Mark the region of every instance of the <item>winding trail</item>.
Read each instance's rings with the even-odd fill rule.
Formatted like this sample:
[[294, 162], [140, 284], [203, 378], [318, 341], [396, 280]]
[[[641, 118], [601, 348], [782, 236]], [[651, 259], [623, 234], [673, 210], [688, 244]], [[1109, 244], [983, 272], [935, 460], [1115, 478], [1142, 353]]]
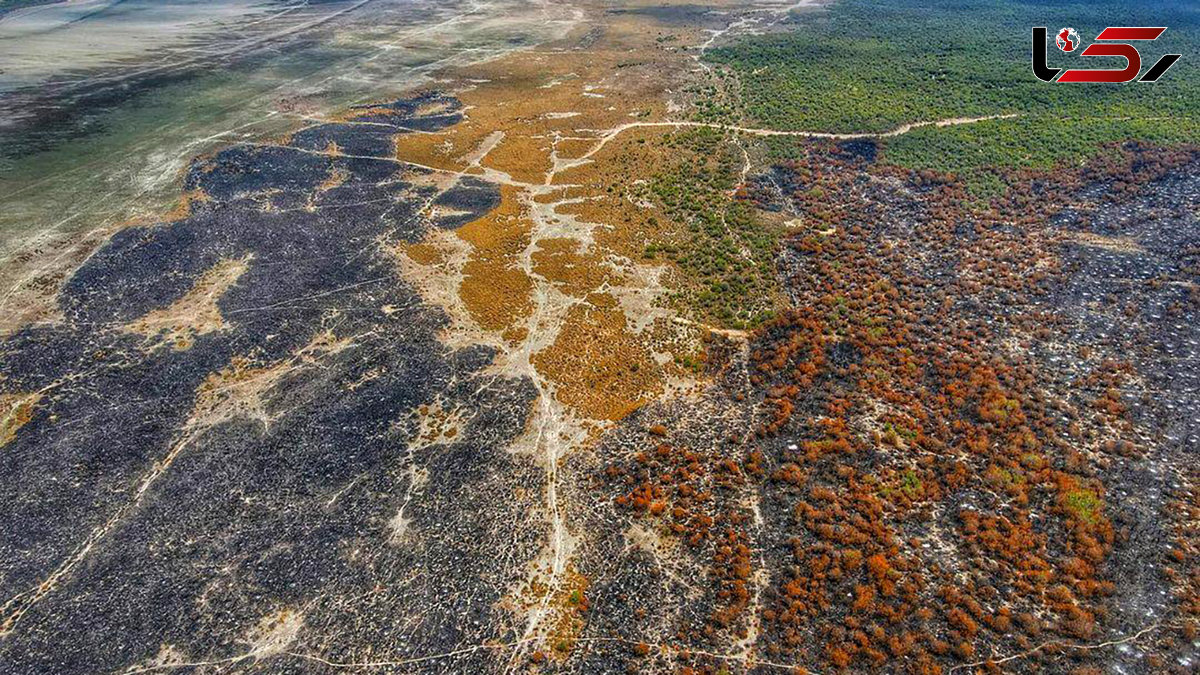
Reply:
[[636, 128], [666, 127], [671, 128], [707, 128], [754, 136], [769, 137], [787, 136], [791, 137], [831, 139], [835, 140], [880, 139], [899, 136], [923, 127], [947, 127], [1020, 117], [1021, 113], [1008, 113], [973, 117], [958, 117], [907, 123], [885, 132], [858, 132], [844, 133], [798, 130], [781, 130], [714, 123], [687, 121], [630, 122], [608, 130], [581, 130], [601, 133], [599, 143], [579, 157], [565, 162], [560, 171], [584, 164], [610, 142], [624, 132]]

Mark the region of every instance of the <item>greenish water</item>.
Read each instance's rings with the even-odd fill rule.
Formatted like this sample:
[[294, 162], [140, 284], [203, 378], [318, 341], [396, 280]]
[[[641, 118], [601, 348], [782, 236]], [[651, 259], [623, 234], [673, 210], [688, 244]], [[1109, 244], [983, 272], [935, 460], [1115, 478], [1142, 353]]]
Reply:
[[[232, 143], [267, 139], [339, 111], [352, 104], [394, 98], [428, 84], [428, 74], [440, 67], [492, 57], [559, 35], [569, 24], [545, 21], [542, 6], [520, 0], [482, 4], [377, 0], [315, 29], [296, 33], [266, 49], [189, 68], [174, 80], [143, 89], [130, 97], [90, 110], [66, 98], [62, 105], [74, 115], [60, 134], [53, 124], [38, 130], [50, 147], [0, 159], [0, 260], [44, 240], [138, 218], [151, 218], [169, 209], [179, 197], [179, 180], [190, 159]], [[21, 128], [5, 127], [0, 116], [0, 140], [21, 141]], [[144, 68], [151, 60], [121, 66]], [[101, 71], [98, 76], [111, 77], [112, 71]]]

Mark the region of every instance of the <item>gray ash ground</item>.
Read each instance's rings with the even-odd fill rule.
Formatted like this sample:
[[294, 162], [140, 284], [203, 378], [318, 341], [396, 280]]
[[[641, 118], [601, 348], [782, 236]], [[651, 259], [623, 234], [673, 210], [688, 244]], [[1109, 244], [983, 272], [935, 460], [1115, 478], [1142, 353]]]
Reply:
[[[1069, 396], [1071, 403], [1080, 407], [1104, 392], [1104, 385], [1085, 376], [1097, 358], [1132, 364], [1132, 371], [1115, 386], [1123, 403], [1129, 407], [1132, 424], [1111, 430], [1118, 441], [1141, 450], [1133, 456], [1115, 458], [1098, 470], [1111, 491], [1114, 523], [1125, 535], [1111, 563], [1113, 579], [1120, 579], [1114, 608], [1126, 627], [1165, 617], [1171, 593], [1152, 554], [1168, 547], [1173, 536], [1169, 529], [1176, 516], [1169, 504], [1172, 497], [1183, 497], [1200, 459], [1200, 310], [1197, 283], [1200, 277], [1200, 167], [1194, 163], [1160, 181], [1136, 199], [1101, 203], [1066, 210], [1051, 222], [1071, 237], [1063, 251], [1065, 282], [1048, 296], [1043, 305], [1062, 320], [1061, 342], [1091, 350], [1090, 360], [1040, 344], [1032, 346], [1039, 362]], [[1093, 188], [1102, 198], [1112, 186], [1103, 183]]]
[[[481, 374], [494, 357], [487, 347], [449, 351], [436, 338], [448, 317], [421, 302], [383, 249], [420, 238], [429, 226], [455, 227], [496, 205], [497, 187], [474, 179], [446, 191], [414, 184], [429, 172], [391, 159], [390, 134], [454, 123], [457, 113], [425, 118], [414, 111], [426, 99], [398, 102], [365, 124], [326, 124], [296, 133], [290, 145], [236, 146], [193, 164], [185, 184], [208, 195], [183, 220], [123, 230], [86, 262], [61, 293], [62, 323], [23, 330], [0, 344], [0, 392], [43, 392], [37, 412], [1, 454], [0, 593], [3, 597], [0, 673], [111, 672], [131, 667], [205, 661], [247, 665], [295, 649], [333, 660], [360, 660], [374, 653], [417, 657], [507, 636], [496, 603], [524, 574], [519, 563], [534, 558], [545, 535], [528, 515], [538, 498], [512, 498], [512, 485], [541, 485], [542, 469], [506, 449], [522, 430], [535, 392], [531, 382]], [[196, 336], [188, 349], [152, 345], [122, 326], [182, 299], [215, 265], [228, 260], [246, 261], [246, 269], [217, 301], [225, 327]], [[423, 405], [452, 414], [458, 434], [418, 443]], [[486, 651], [431, 662], [428, 671], [463, 672], [478, 669]], [[321, 669], [304, 657], [284, 655], [260, 667], [286, 672]], [[453, 205], [453, 220], [432, 222], [423, 211], [429, 202]], [[330, 140], [359, 156], [315, 154]], [[306, 639], [292, 645], [301, 625]]]
[[[738, 393], [753, 395], [741, 349], [718, 338], [713, 353], [726, 346], [729, 350], [713, 360], [709, 373], [714, 382], [695, 394], [645, 407], [627, 418], [590, 453], [575, 455], [569, 468], [577, 475], [584, 476], [570, 502], [578, 506], [572, 516], [590, 533], [577, 564], [590, 581], [588, 618], [567, 671], [582, 673], [616, 672], [626, 667], [635, 671], [673, 671], [692, 659], [681, 659], [679, 650], [695, 649], [728, 652], [732, 658], [714, 662], [719, 666], [740, 668], [739, 652], [725, 648], [730, 634], [704, 628], [711, 616], [729, 605], [712, 573], [713, 554], [722, 547], [723, 517], [731, 513], [749, 519], [757, 556], [761, 553], [762, 522], [755, 522], [751, 507], [757, 486], [748, 481], [726, 479], [708, 464], [714, 458], [741, 461], [744, 431], [755, 423], [757, 414], [750, 398], [738, 403], [730, 399]], [[689, 519], [711, 519], [711, 530], [701, 539], [689, 543], [640, 511], [614, 519], [614, 514], [630, 513], [628, 505], [617, 502], [637, 486], [690, 465], [696, 472], [694, 486], [708, 498], [691, 505]], [[669, 447], [672, 454], [692, 453], [691, 459], [669, 468], [671, 461], [663, 458]], [[639, 645], [654, 646], [647, 655], [638, 656]], [[605, 496], [597, 503], [597, 493]]]

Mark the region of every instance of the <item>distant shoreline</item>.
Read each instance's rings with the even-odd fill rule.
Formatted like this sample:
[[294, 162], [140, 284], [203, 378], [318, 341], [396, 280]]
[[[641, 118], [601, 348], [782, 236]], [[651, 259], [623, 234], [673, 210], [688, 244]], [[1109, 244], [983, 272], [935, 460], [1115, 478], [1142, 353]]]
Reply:
[[4, 19], [6, 15], [14, 11], [42, 5], [53, 4], [60, 2], [64, 2], [66, 0], [0, 0], [0, 20]]

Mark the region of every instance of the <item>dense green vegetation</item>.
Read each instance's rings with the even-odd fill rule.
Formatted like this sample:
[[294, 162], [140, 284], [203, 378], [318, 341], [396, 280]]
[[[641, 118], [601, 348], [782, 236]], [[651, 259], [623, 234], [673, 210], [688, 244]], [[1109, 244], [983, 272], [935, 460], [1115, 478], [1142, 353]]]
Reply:
[[1163, 144], [1200, 140], [1200, 116], [1180, 115], [1173, 117], [1088, 117], [1060, 118], [1048, 115], [1032, 115], [1016, 119], [988, 121], [967, 126], [919, 129], [887, 141], [885, 150], [887, 161], [909, 167], [968, 173], [986, 166], [1049, 168], [1060, 162], [1076, 163], [1106, 143], [1134, 139]]
[[730, 199], [729, 195], [739, 181], [743, 155], [728, 135], [716, 130], [703, 128], [672, 134], [667, 141], [669, 147], [678, 150], [678, 160], [655, 177], [639, 197], [659, 203], [671, 220], [687, 228], [671, 241], [647, 246], [643, 256], [649, 259], [663, 258], [673, 260], [684, 274], [685, 284], [675, 300], [693, 309], [701, 320], [725, 326], [740, 328], [755, 326], [770, 317], [778, 290], [772, 274], [772, 258], [781, 232], [756, 216], [748, 205]]
[[[1076, 161], [1105, 142], [1135, 138], [1167, 142], [1197, 139], [1196, 109], [1200, 104], [1200, 71], [1195, 60], [1200, 52], [1200, 7], [1190, 3], [1105, 0], [1093, 2], [997, 2], [986, 0], [842, 0], [827, 11], [803, 17], [800, 26], [788, 33], [751, 39], [709, 53], [710, 61], [728, 66], [730, 75], [739, 81], [741, 121], [779, 129], [843, 132], [882, 132], [913, 121], [1019, 112], [1022, 118], [951, 128], [926, 128], [889, 140], [884, 147], [886, 160], [913, 168], [965, 171], [987, 166], [1049, 166], [1065, 157]], [[1140, 44], [1144, 72], [1164, 53], [1181, 53], [1185, 56], [1156, 84], [1096, 85], [1047, 84], [1030, 74], [1029, 35], [1032, 25], [1048, 25], [1052, 32], [1061, 25], [1074, 25], [1088, 43], [1108, 25], [1169, 26], [1168, 31], [1155, 43]], [[1051, 67], [1119, 67], [1123, 60], [1062, 55], [1051, 43], [1048, 49]]]

